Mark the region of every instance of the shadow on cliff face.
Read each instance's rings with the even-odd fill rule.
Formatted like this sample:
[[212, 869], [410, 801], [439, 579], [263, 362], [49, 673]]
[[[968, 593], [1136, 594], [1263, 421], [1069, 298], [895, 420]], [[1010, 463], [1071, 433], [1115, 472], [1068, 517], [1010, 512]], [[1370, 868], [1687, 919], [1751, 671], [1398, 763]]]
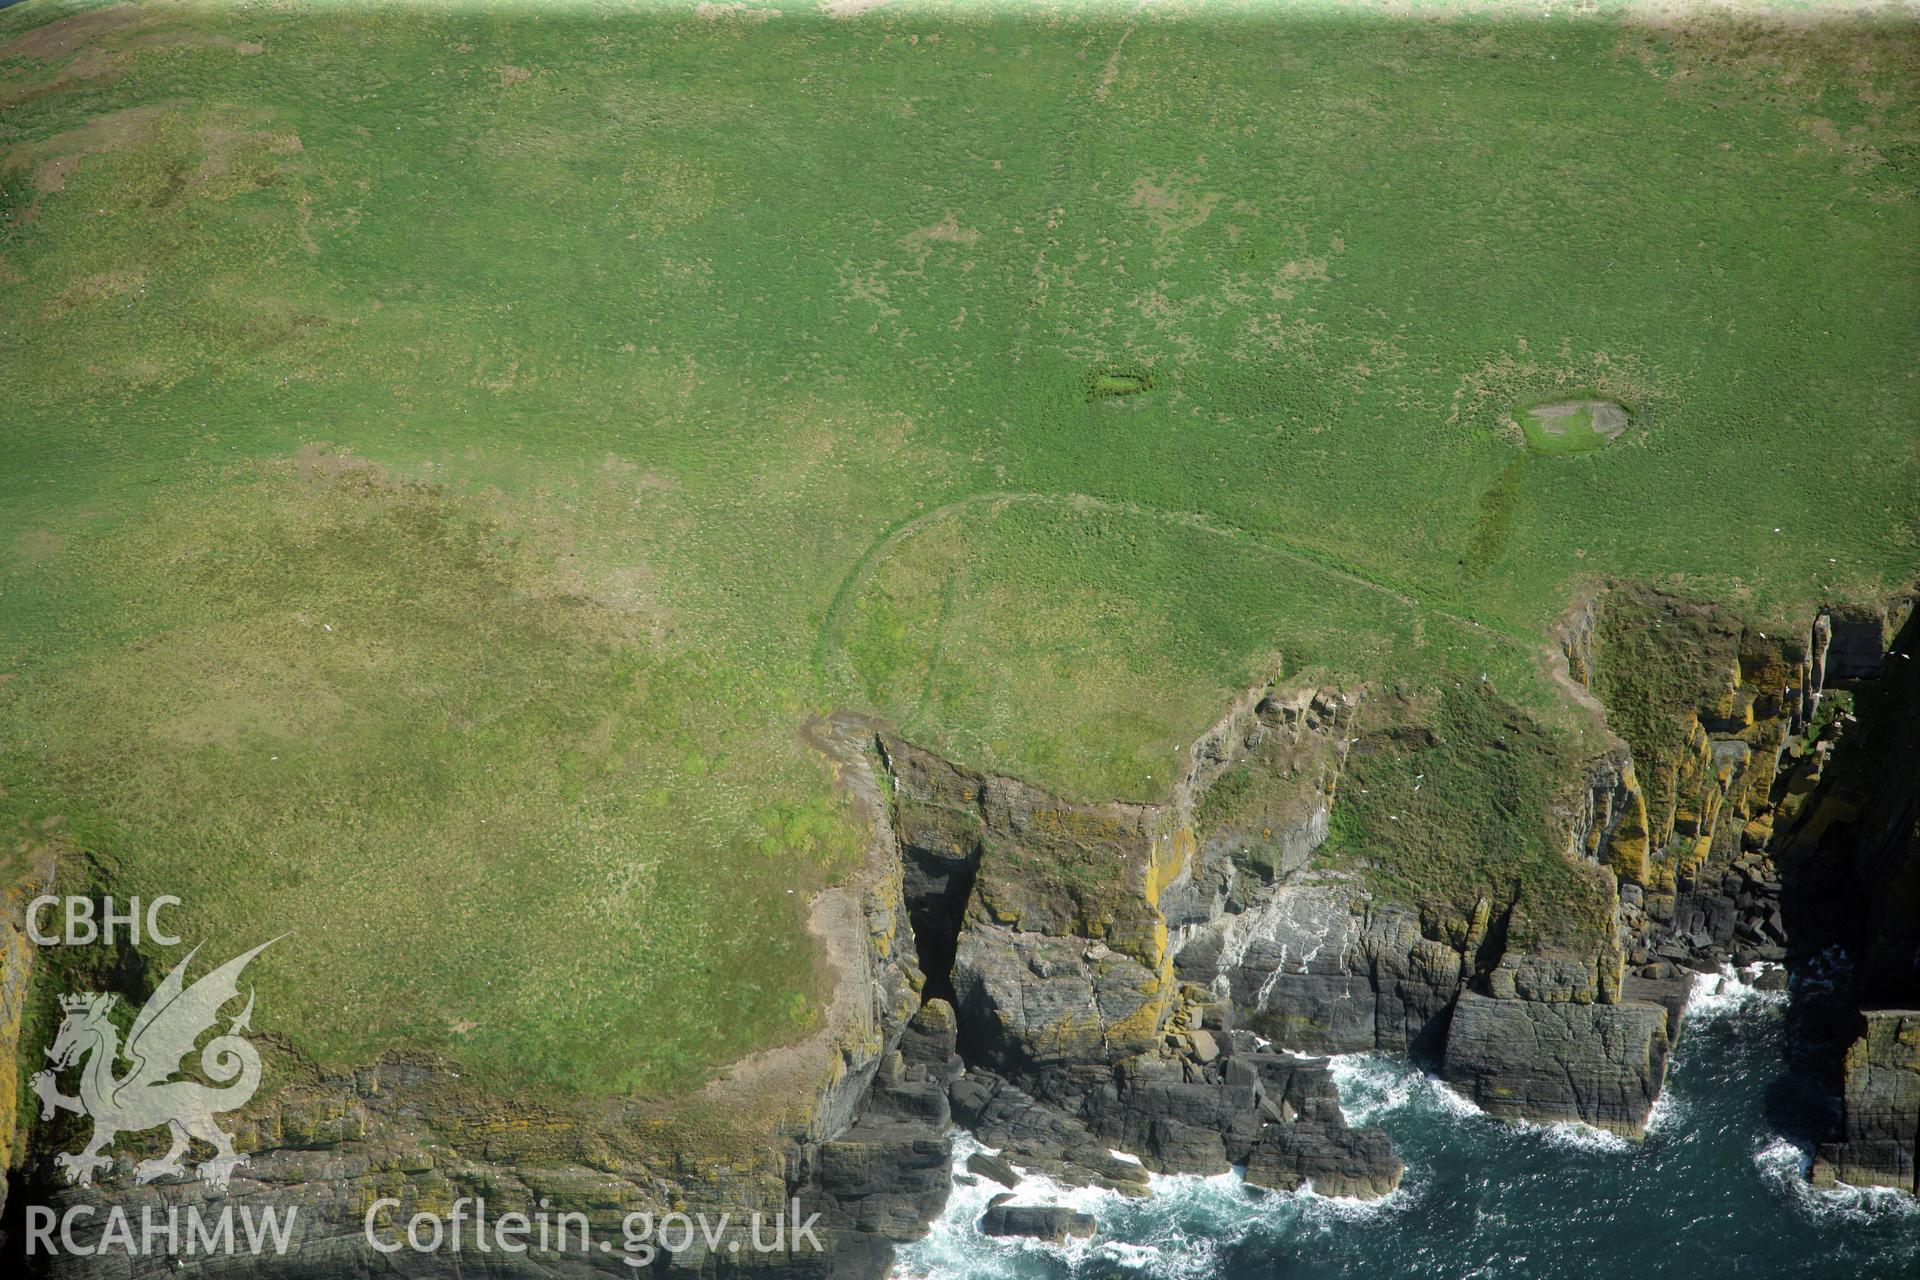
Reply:
[[4, 1208], [0, 1213], [0, 1242], [4, 1242], [10, 1260], [17, 1269], [14, 1274], [25, 1277], [40, 1277], [49, 1274], [49, 1256], [45, 1254], [26, 1255], [20, 1242], [25, 1241], [26, 1211], [29, 1204], [45, 1204], [50, 1202], [51, 1187], [31, 1169], [6, 1170], [7, 1190]]
[[924, 997], [955, 1002], [953, 968], [967, 904], [972, 895], [981, 852], [978, 846], [952, 853], [907, 844], [902, 849], [907, 907], [913, 930], [919, 966], [926, 979]]
[[[47, 1039], [34, 1026], [50, 1028], [58, 1024], [55, 1002], [64, 992], [108, 992], [135, 1009], [152, 993], [155, 983], [145, 956], [123, 935], [106, 947], [74, 946], [42, 948], [35, 958], [35, 965], [50, 971], [30, 988], [29, 1000], [36, 1006], [23, 1021], [22, 1075], [47, 1064], [41, 1053]], [[23, 1145], [18, 1167], [0, 1170], [6, 1181], [4, 1205], [0, 1205], [0, 1241], [20, 1270], [15, 1273], [33, 1277], [50, 1273], [51, 1254], [26, 1255], [22, 1250], [28, 1206], [52, 1204], [65, 1185], [52, 1164], [52, 1152], [81, 1149], [86, 1143], [92, 1123], [86, 1116], [61, 1113], [50, 1119], [43, 1117], [40, 1100], [25, 1091], [17, 1118], [19, 1140]], [[95, 898], [95, 919], [104, 918], [104, 904]]]
[[1813, 749], [1826, 757], [1813, 792], [1779, 853], [1783, 882], [1782, 905], [1792, 939], [1789, 960], [1806, 1003], [1813, 1006], [1830, 993], [1852, 1005], [1887, 1006], [1920, 1002], [1920, 967], [1915, 964], [1920, 938], [1920, 848], [1916, 844], [1916, 800], [1920, 798], [1920, 637], [1920, 613], [1909, 617], [1878, 664], [1854, 660], [1828, 681], [1827, 692], [1851, 692], [1854, 712], [1840, 716]]
[[1811, 749], [1823, 756], [1798, 821], [1778, 850], [1782, 879], [1781, 907], [1790, 941], [1787, 1059], [1790, 1074], [1769, 1097], [1770, 1118], [1788, 1135], [1816, 1142], [1841, 1136], [1848, 1052], [1863, 1037], [1864, 1011], [1920, 1007], [1920, 672], [1920, 610], [1910, 615], [1883, 653], [1874, 636], [1834, 634], [1825, 690], [1852, 694], [1853, 711], [1835, 718]]

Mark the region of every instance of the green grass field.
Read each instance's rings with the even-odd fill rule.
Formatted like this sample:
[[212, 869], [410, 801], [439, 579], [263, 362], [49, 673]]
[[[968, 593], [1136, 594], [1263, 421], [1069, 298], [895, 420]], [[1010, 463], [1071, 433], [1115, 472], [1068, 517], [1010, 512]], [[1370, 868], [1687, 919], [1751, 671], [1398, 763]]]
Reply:
[[[0, 803], [16, 846], [57, 842], [75, 879], [185, 898], [184, 921], [216, 951], [299, 930], [259, 962], [261, 1021], [327, 1064], [407, 1043], [512, 1081], [666, 1095], [814, 1024], [824, 979], [804, 923], [808, 895], [849, 868], [862, 838], [796, 727], [836, 706], [884, 714], [918, 740], [1082, 797], [1157, 797], [1233, 692], [1270, 669], [1402, 687], [1438, 724], [1523, 724], [1571, 761], [1580, 728], [1539, 666], [1548, 625], [1580, 587], [1613, 576], [1651, 582], [1781, 622], [1909, 582], [1920, 557], [1920, 51], [1910, 14], [1687, 18], [1291, 7], [890, 5], [844, 20], [805, 6], [31, 3], [0, 11]], [[1552, 781], [1408, 756], [1406, 767], [1457, 772], [1463, 796], [1404, 850], [1369, 844], [1389, 889], [1503, 873], [1494, 847], [1544, 848], [1536, 810], [1488, 817], [1470, 799], [1495, 786], [1538, 802]], [[1627, 406], [1629, 424], [1597, 449], [1591, 415], [1546, 436], [1530, 408], [1584, 398]], [[1344, 811], [1343, 857], [1380, 824]]]

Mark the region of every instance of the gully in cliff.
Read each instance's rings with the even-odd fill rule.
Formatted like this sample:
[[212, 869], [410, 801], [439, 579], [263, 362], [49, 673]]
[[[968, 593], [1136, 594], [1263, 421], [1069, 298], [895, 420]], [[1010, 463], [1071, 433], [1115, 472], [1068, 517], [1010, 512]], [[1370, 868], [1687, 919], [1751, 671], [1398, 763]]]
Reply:
[[[1660, 791], [1651, 807], [1630, 744], [1612, 738], [1552, 817], [1569, 860], [1593, 868], [1610, 887], [1611, 921], [1588, 953], [1522, 944], [1512, 914], [1484, 900], [1458, 931], [1352, 877], [1315, 872], [1352, 751], [1373, 749], [1361, 710], [1367, 692], [1261, 685], [1196, 744], [1189, 772], [1163, 805], [1071, 803], [1018, 780], [962, 768], [881, 728], [871, 743], [890, 785], [887, 818], [904, 863], [907, 905], [939, 1023], [952, 1019], [966, 1072], [951, 1085], [952, 1114], [1006, 1159], [1065, 1183], [1140, 1191], [1144, 1171], [1213, 1173], [1240, 1166], [1250, 1184], [1367, 1197], [1392, 1191], [1403, 1169], [1382, 1132], [1347, 1126], [1321, 1054], [1381, 1051], [1412, 1054], [1492, 1116], [1582, 1124], [1638, 1138], [1653, 1115], [1696, 973], [1789, 957], [1780, 882], [1783, 853], [1815, 813], [1804, 763], [1826, 759], [1806, 735], [1837, 733], [1838, 720], [1815, 721], [1823, 697], [1864, 677], [1831, 656], [1854, 623], [1826, 614], [1800, 638], [1771, 637], [1670, 597], [1633, 592], [1585, 606], [1566, 642], [1575, 677], [1613, 689], [1608, 630], [1662, 618], [1704, 674], [1687, 694], [1692, 735], [1643, 744]], [[1890, 1092], [1909, 1014], [1880, 1012], [1849, 1058], [1863, 1115], [1860, 1148], [1912, 1141]], [[1890, 1155], [1896, 1178], [1911, 1179], [1911, 1163]], [[1208, 803], [1215, 787], [1236, 797], [1234, 805]]]

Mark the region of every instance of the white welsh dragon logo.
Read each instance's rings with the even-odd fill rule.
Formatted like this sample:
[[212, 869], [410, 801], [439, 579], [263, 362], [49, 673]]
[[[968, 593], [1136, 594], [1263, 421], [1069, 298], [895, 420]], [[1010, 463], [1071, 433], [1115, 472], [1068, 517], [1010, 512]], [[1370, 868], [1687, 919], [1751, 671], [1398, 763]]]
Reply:
[[[249, 1028], [253, 996], [223, 1034], [208, 1041], [199, 1054], [201, 1071], [221, 1087], [175, 1078], [200, 1036], [216, 1024], [221, 1007], [238, 996], [238, 978], [244, 967], [276, 938], [233, 959], [186, 988], [182, 977], [198, 946], [168, 973], [133, 1022], [124, 1051], [108, 1014], [116, 997], [92, 993], [63, 996], [64, 1019], [47, 1054], [55, 1066], [32, 1077], [29, 1083], [42, 1102], [44, 1120], [64, 1109], [89, 1116], [96, 1122], [92, 1139], [80, 1153], [59, 1153], [54, 1159], [72, 1184], [90, 1184], [94, 1171], [112, 1164], [102, 1153], [118, 1134], [170, 1126], [171, 1146], [164, 1156], [135, 1165], [135, 1182], [144, 1184], [166, 1175], [185, 1175], [181, 1159], [195, 1137], [214, 1147], [217, 1154], [195, 1167], [201, 1180], [223, 1189], [234, 1170], [248, 1159], [234, 1151], [231, 1136], [214, 1124], [214, 1115], [243, 1106], [254, 1094], [262, 1077], [258, 1050], [240, 1034]], [[60, 1094], [56, 1074], [84, 1060], [77, 1098]], [[114, 1069], [122, 1052], [132, 1068], [117, 1077]]]

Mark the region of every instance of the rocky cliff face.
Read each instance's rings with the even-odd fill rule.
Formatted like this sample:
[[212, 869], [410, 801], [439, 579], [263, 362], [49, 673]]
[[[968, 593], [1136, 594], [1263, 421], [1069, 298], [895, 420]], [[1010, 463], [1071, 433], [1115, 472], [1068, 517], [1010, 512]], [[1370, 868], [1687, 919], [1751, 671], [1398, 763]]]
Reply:
[[[1578, 1120], [1630, 1134], [1642, 1131], [1659, 1092], [1685, 989], [1684, 979], [1625, 978], [1623, 949], [1610, 937], [1591, 953], [1530, 952], [1508, 944], [1504, 905], [1483, 897], [1468, 922], [1424, 918], [1416, 904], [1379, 899], [1354, 878], [1314, 867], [1351, 749], [1360, 694], [1336, 689], [1266, 687], [1240, 702], [1195, 746], [1192, 768], [1163, 806], [1075, 806], [1018, 781], [968, 772], [894, 737], [881, 737], [917, 931], [947, 957], [969, 1075], [956, 1090], [956, 1110], [992, 1141], [1076, 1180], [1124, 1185], [1093, 1152], [1117, 1145], [1155, 1169], [1214, 1172], [1245, 1163], [1250, 1175], [1377, 1194], [1396, 1185], [1400, 1169], [1382, 1135], [1277, 1118], [1339, 1114], [1323, 1066], [1290, 1055], [1382, 1050], [1418, 1053], [1494, 1115]], [[1602, 854], [1624, 823], [1598, 807], [1633, 795], [1623, 767], [1570, 803]], [[1585, 831], [1569, 816], [1568, 844], [1584, 853]], [[1290, 1069], [1285, 1083], [1272, 1074], [1276, 1050]]]
[[[633, 1211], [818, 1212], [825, 1251], [741, 1256], [681, 1253], [672, 1265], [708, 1275], [873, 1276], [940, 1211], [949, 1183], [948, 1125], [963, 1122], [1009, 1158], [1064, 1181], [1142, 1193], [1147, 1170], [1212, 1173], [1241, 1165], [1254, 1185], [1376, 1197], [1397, 1186], [1403, 1169], [1384, 1133], [1347, 1125], [1323, 1054], [1366, 1050], [1413, 1053], [1491, 1114], [1643, 1132], [1679, 1031], [1691, 971], [1841, 947], [1855, 959], [1833, 1084], [1844, 1104], [1815, 1176], [1915, 1188], [1920, 1121], [1920, 672], [1884, 657], [1891, 624], [1882, 614], [1825, 614], [1801, 637], [1769, 636], [1655, 592], [1615, 592], [1571, 614], [1564, 644], [1570, 675], [1598, 696], [1621, 733], [1580, 766], [1547, 816], [1568, 859], [1602, 868], [1617, 892], [1610, 926], [1584, 946], [1553, 946], [1514, 927], [1515, 904], [1492, 885], [1463, 917], [1395, 898], [1318, 858], [1355, 753], [1373, 750], [1361, 690], [1264, 684], [1237, 701], [1193, 747], [1188, 770], [1164, 805], [1074, 804], [1021, 781], [973, 772], [851, 716], [808, 726], [874, 833], [864, 874], [814, 906], [838, 978], [825, 1029], [808, 1043], [761, 1056], [669, 1112], [624, 1105], [601, 1115], [509, 1109], [434, 1063], [391, 1060], [341, 1078], [303, 1071], [245, 1116], [241, 1201], [301, 1206], [298, 1253], [245, 1259], [234, 1274], [361, 1270], [366, 1209], [383, 1196], [399, 1201], [383, 1232], [417, 1212], [448, 1212], [457, 1196], [581, 1211], [604, 1233]], [[135, 1187], [123, 1157], [86, 1202], [140, 1209], [209, 1198], [201, 1184]], [[26, 973], [20, 938], [0, 934], [10, 956], [0, 1015], [16, 1032]], [[543, 1275], [629, 1270], [617, 1253], [539, 1256]], [[50, 1129], [25, 1164], [35, 1198], [59, 1205], [81, 1199], [45, 1177]], [[60, 1275], [126, 1273], [125, 1257], [62, 1258]], [[453, 1275], [460, 1255], [406, 1255], [403, 1270]], [[1893, 653], [1920, 650], [1910, 622]]]
[[1836, 697], [1852, 695], [1846, 709], [1831, 717], [1810, 749], [1791, 796], [1795, 819], [1777, 841], [1796, 956], [1815, 962], [1827, 981], [1807, 984], [1801, 1005], [1804, 1047], [1839, 1099], [1838, 1114], [1813, 1163], [1814, 1181], [1889, 1186], [1920, 1194], [1920, 1013], [1920, 877], [1920, 619], [1909, 600], [1888, 615], [1860, 612], [1834, 621], [1826, 663], [1826, 676]]
[[1595, 804], [1596, 826], [1625, 810], [1611, 833], [1589, 843], [1621, 876], [1621, 922], [1633, 974], [1651, 982], [1700, 965], [1784, 960], [1795, 974], [1792, 1054], [1826, 1078], [1839, 1106], [1810, 1173], [1815, 1181], [1920, 1189], [1920, 1017], [1920, 749], [1920, 630], [1911, 600], [1824, 610], [1800, 636], [1731, 625], [1711, 610], [1650, 591], [1618, 591], [1576, 616], [1566, 639], [1570, 669], [1600, 694], [1614, 723], [1635, 740], [1631, 759], [1652, 762], [1647, 785], [1627, 766], [1607, 804]]
[[[968, 1062], [1001, 1082], [989, 1092], [1052, 1109], [1103, 1140], [1120, 1133], [1153, 1168], [1219, 1168], [1247, 1139], [1195, 1097], [1176, 1108], [1142, 1081], [1224, 1085], [1195, 1054], [1192, 1030], [1231, 1050], [1235, 1027], [1292, 1053], [1413, 1052], [1492, 1115], [1579, 1121], [1634, 1137], [1643, 1132], [1661, 1088], [1694, 973], [1789, 955], [1775, 831], [1831, 820], [1832, 808], [1808, 805], [1832, 744], [1817, 720], [1829, 680], [1870, 678], [1884, 637], [1866, 612], [1826, 613], [1798, 632], [1771, 634], [1688, 600], [1622, 587], [1573, 611], [1563, 631], [1568, 672], [1622, 731], [1581, 767], [1550, 816], [1569, 859], [1607, 868], [1616, 893], [1611, 927], [1580, 946], [1513, 934], [1511, 904], [1492, 886], [1464, 920], [1384, 896], [1316, 863], [1351, 752], [1369, 750], [1359, 691], [1267, 687], [1240, 701], [1195, 745], [1192, 767], [1164, 806], [1074, 806], [1020, 782], [971, 773], [892, 737], [881, 742], [919, 934], [942, 939], [928, 966], [947, 963]], [[1162, 1137], [1111, 1119], [1130, 1108], [1173, 1122]]]
[[[70, 1189], [53, 1177], [46, 1153], [85, 1140], [86, 1130], [29, 1122], [20, 1132], [41, 1139], [24, 1169], [27, 1195], [58, 1210], [81, 1202], [97, 1209], [74, 1233], [82, 1248], [99, 1245], [109, 1209], [123, 1207], [137, 1225], [145, 1208], [234, 1204], [298, 1209], [293, 1250], [221, 1258], [221, 1275], [363, 1274], [375, 1263], [411, 1276], [472, 1274], [474, 1251], [374, 1254], [366, 1244], [366, 1213], [381, 1198], [399, 1202], [375, 1220], [382, 1241], [397, 1241], [416, 1212], [448, 1216], [460, 1197], [484, 1197], [491, 1212], [580, 1212], [612, 1252], [573, 1249], [478, 1260], [489, 1274], [634, 1274], [619, 1246], [628, 1214], [704, 1213], [743, 1224], [757, 1211], [769, 1225], [798, 1201], [800, 1220], [817, 1212], [818, 1251], [795, 1235], [777, 1252], [709, 1252], [703, 1239], [658, 1264], [675, 1273], [783, 1277], [883, 1275], [896, 1242], [920, 1236], [944, 1203], [950, 1186], [947, 1087], [958, 1071], [951, 1011], [938, 1001], [924, 1009], [899, 855], [870, 765], [865, 727], [839, 720], [808, 726], [809, 739], [833, 756], [852, 801], [872, 818], [873, 841], [861, 875], [816, 900], [812, 919], [837, 976], [822, 1032], [803, 1044], [759, 1055], [691, 1099], [663, 1109], [626, 1104], [592, 1116], [563, 1105], [511, 1104], [435, 1062], [390, 1059], [343, 1077], [303, 1070], [286, 1050], [268, 1049], [280, 1086], [239, 1116], [235, 1145], [251, 1154], [225, 1194], [191, 1181], [134, 1186], [131, 1155], [122, 1153], [91, 1189]], [[68, 1252], [48, 1264], [52, 1274], [70, 1276], [172, 1274], [173, 1259], [108, 1250], [91, 1257]]]
[[[54, 868], [52, 855], [42, 849], [24, 853], [24, 874], [0, 896], [0, 1179], [7, 1179], [16, 1163], [22, 1128], [17, 1101], [22, 1092], [19, 1076], [20, 1041], [27, 1011], [35, 948], [27, 933], [27, 907], [33, 898], [52, 889]], [[6, 1205], [6, 1181], [0, 1181], [0, 1210]], [[35, 1117], [24, 1117], [29, 1124]]]
[[[1230, 1005], [1183, 972], [1174, 953], [1196, 920], [1212, 922], [1227, 901], [1249, 901], [1225, 871], [1196, 886], [1195, 804], [1254, 749], [1303, 769], [1325, 756], [1341, 706], [1337, 695], [1276, 695], [1264, 686], [1241, 699], [1195, 745], [1188, 770], [1164, 805], [1076, 805], [1019, 781], [963, 770], [892, 735], [879, 744], [893, 787], [894, 819], [908, 867], [908, 899], [920, 937], [943, 940], [922, 957], [947, 956], [968, 1073], [954, 1088], [955, 1110], [988, 1142], [1067, 1181], [1138, 1190], [1141, 1166], [1112, 1158], [1109, 1147], [1135, 1154], [1148, 1170], [1212, 1173], [1243, 1164], [1255, 1184], [1292, 1189], [1306, 1182], [1337, 1194], [1380, 1195], [1396, 1186], [1402, 1170], [1383, 1134], [1347, 1128], [1325, 1063], [1267, 1052], [1259, 1036], [1230, 1029]], [[1264, 868], [1265, 883], [1295, 871], [1325, 835], [1326, 805], [1337, 768], [1301, 774], [1304, 800], [1287, 797], [1255, 833], [1224, 833], [1207, 854]]]
[[[1201, 985], [1278, 1046], [1304, 1052], [1412, 1051], [1491, 1114], [1528, 1119], [1575, 1120], [1631, 1134], [1642, 1131], [1661, 1086], [1674, 1026], [1669, 992], [1630, 990], [1623, 984], [1619, 951], [1604, 937], [1591, 953], [1530, 952], [1510, 945], [1505, 919], [1511, 907], [1483, 896], [1464, 922], [1423, 914], [1417, 904], [1382, 900], [1348, 878], [1306, 874], [1307, 860], [1325, 837], [1347, 752], [1370, 749], [1365, 732], [1355, 727], [1356, 697], [1324, 693], [1263, 705], [1269, 721], [1248, 738], [1240, 767], [1257, 775], [1247, 788], [1274, 799], [1256, 807], [1225, 806], [1232, 819], [1205, 833], [1194, 869], [1174, 896], [1179, 946], [1176, 967], [1182, 979]], [[1622, 770], [1580, 792], [1579, 817], [1609, 840], [1620, 821], [1602, 807], [1626, 789]], [[1284, 851], [1279, 859], [1257, 853], [1263, 846]], [[1568, 844], [1583, 846], [1584, 832], [1572, 831]]]
[[1920, 1196], [1920, 1010], [1872, 1009], [1860, 1012], [1861, 1031], [1845, 1053], [1841, 1083], [1842, 1114], [1836, 1139], [1822, 1146], [1812, 1175], [1817, 1183], [1839, 1182], [1856, 1186], [1890, 1186]]
[[1619, 587], [1572, 614], [1564, 630], [1563, 646], [1572, 677], [1594, 690], [1631, 754], [1604, 760], [1596, 776], [1594, 820], [1584, 825], [1586, 853], [1614, 870], [1622, 883], [1621, 918], [1628, 939], [1629, 963], [1659, 977], [1696, 959], [1780, 960], [1784, 955], [1784, 928], [1772, 901], [1779, 893], [1778, 877], [1767, 854], [1787, 774], [1798, 763], [1794, 740], [1810, 722], [1822, 690], [1832, 621], [1827, 614], [1796, 633], [1773, 633], [1731, 621], [1709, 607], [1657, 592]]
[[1350, 881], [1302, 875], [1308, 861], [1326, 839], [1343, 766], [1351, 745], [1356, 696], [1332, 691], [1305, 691], [1265, 700], [1233, 751], [1235, 765], [1224, 782], [1256, 800], [1231, 806], [1206, 828], [1196, 857], [1167, 896], [1180, 973], [1283, 1048], [1320, 1053], [1436, 1047], [1462, 978], [1461, 949], [1425, 935], [1412, 909], [1374, 902]]

